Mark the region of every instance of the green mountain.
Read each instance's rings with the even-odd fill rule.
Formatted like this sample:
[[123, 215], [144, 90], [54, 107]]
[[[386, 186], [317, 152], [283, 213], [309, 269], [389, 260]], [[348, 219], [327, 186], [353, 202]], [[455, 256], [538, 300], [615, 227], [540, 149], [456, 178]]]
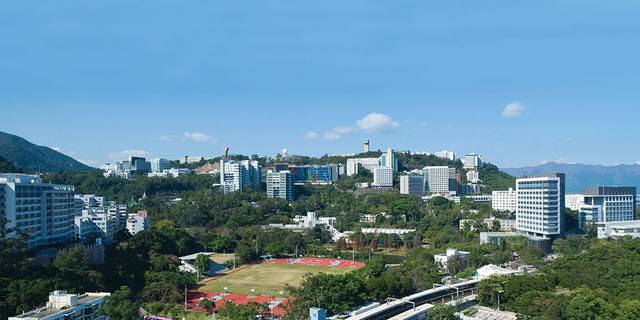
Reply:
[[87, 171], [94, 169], [81, 163], [70, 157], [45, 146], [38, 146], [18, 136], [0, 131], [0, 156], [7, 162], [27, 172], [50, 172], [73, 171]]
[[0, 173], [21, 173], [22, 171], [21, 169], [17, 167], [12, 163], [2, 157], [0, 157]]

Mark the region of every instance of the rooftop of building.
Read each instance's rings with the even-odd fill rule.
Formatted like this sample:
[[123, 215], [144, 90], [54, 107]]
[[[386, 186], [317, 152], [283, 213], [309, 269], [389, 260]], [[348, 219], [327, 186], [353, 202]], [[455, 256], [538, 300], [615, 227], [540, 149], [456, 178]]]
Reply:
[[640, 227], [640, 220], [630, 220], [626, 221], [619, 221], [605, 222], [601, 222], [597, 223], [598, 225], [605, 226], [616, 227], [620, 227], [625, 228], [623, 227], [635, 228]]
[[216, 253], [212, 252], [197, 252], [199, 253], [195, 253], [188, 255], [186, 255], [184, 256], [178, 258], [183, 261], [194, 260], [200, 255], [210, 256]]
[[[110, 295], [110, 293], [100, 292], [90, 292], [82, 294], [69, 294], [65, 291], [55, 291], [50, 293], [49, 297], [50, 301], [46, 306], [38, 308], [10, 318], [11, 319], [43, 319], [55, 314], [65, 311], [74, 306], [91, 304]], [[51, 302], [52, 297], [63, 297], [70, 298], [74, 296], [78, 297], [76, 303], [73, 305], [56, 308]]]
[[604, 195], [636, 195], [636, 187], [631, 187], [609, 186], [599, 186], [595, 187], [591, 187], [586, 189], [583, 195], [585, 196]]
[[496, 237], [511, 237], [519, 236], [523, 235], [517, 232], [481, 232], [481, 234], [486, 234], [487, 236]]
[[33, 184], [42, 184], [42, 179], [37, 175], [33, 175], [17, 173], [0, 173], [0, 182], [10, 183]]
[[465, 316], [469, 319], [474, 319], [495, 320], [513, 320], [517, 319], [517, 315], [515, 313], [507, 311], [501, 311], [481, 306], [474, 306], [471, 311], [467, 313], [465, 311]]

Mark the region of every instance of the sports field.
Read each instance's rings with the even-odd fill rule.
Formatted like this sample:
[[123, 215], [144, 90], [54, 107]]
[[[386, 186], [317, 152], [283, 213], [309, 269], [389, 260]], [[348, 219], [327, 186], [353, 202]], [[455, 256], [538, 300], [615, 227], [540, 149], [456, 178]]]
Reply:
[[228, 288], [228, 293], [235, 293], [252, 294], [251, 289], [256, 289], [256, 294], [263, 295], [284, 291], [286, 285], [295, 286], [300, 284], [305, 274], [309, 273], [316, 274], [322, 272], [330, 274], [342, 274], [357, 269], [355, 267], [312, 266], [295, 264], [262, 263], [260, 264], [247, 266], [237, 271], [233, 271], [226, 275], [221, 276], [205, 284], [199, 290], [210, 292], [224, 292], [224, 287]]

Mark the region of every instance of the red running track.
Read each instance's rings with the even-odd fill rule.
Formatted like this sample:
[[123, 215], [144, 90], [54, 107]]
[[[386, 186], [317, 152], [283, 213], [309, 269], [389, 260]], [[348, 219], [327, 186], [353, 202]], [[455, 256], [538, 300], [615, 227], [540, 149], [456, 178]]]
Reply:
[[245, 305], [251, 302], [262, 304], [267, 304], [272, 308], [273, 314], [281, 317], [285, 315], [286, 312], [285, 307], [290, 298], [282, 298], [271, 296], [250, 296], [246, 294], [233, 294], [235, 293], [224, 294], [220, 292], [209, 292], [197, 290], [189, 290], [187, 293], [187, 304], [189, 309], [201, 311], [206, 311], [198, 305], [203, 298], [214, 300], [215, 304], [214, 310], [218, 310], [225, 303], [233, 303], [237, 305]]

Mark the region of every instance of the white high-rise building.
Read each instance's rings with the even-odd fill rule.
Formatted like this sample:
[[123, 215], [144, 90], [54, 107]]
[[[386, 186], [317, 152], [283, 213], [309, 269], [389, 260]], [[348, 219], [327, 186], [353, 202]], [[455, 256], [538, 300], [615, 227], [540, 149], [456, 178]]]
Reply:
[[479, 168], [483, 167], [483, 161], [482, 156], [474, 153], [470, 154], [467, 154], [464, 159], [464, 169], [469, 170], [476, 170], [476, 172]]
[[267, 196], [270, 198], [279, 198], [284, 199], [288, 201], [293, 201], [294, 197], [294, 185], [292, 176], [290, 171], [286, 170], [275, 172], [271, 170], [267, 170], [266, 179]]
[[372, 186], [377, 187], [389, 187], [393, 186], [393, 168], [389, 167], [376, 167], [373, 172], [374, 176]]
[[400, 194], [408, 194], [418, 196], [424, 196], [425, 192], [425, 185], [423, 176], [413, 175], [401, 175], [400, 178]]
[[150, 160], [151, 170], [154, 173], [161, 173], [165, 170], [169, 170], [171, 168], [169, 160], [161, 158], [158, 158]]
[[564, 206], [565, 186], [565, 177], [563, 173], [556, 173], [548, 176], [524, 178], [516, 179], [516, 196], [517, 200], [516, 221], [518, 231], [527, 235], [548, 238], [562, 237], [564, 234], [565, 204]]
[[379, 158], [351, 158], [347, 159], [346, 168], [346, 172], [347, 176], [351, 176], [359, 173], [360, 168], [363, 168], [373, 172], [374, 168], [379, 167]]
[[580, 208], [584, 203], [585, 196], [582, 194], [569, 194], [565, 195], [565, 207], [570, 209], [576, 211], [580, 210]]
[[[65, 243], [74, 237], [74, 216], [76, 212], [73, 186], [59, 185], [44, 183], [38, 175], [30, 175], [10, 173], [0, 175], [0, 216], [5, 216], [8, 220], [7, 228], [16, 228], [31, 235], [26, 243], [31, 247]], [[8, 237], [14, 237], [16, 233], [10, 233]]]
[[428, 166], [423, 168], [424, 177], [425, 185], [425, 192], [431, 194], [447, 194], [456, 193], [457, 186], [456, 185], [456, 169], [445, 166]]
[[260, 181], [261, 169], [257, 161], [245, 160], [239, 161], [222, 159], [220, 162], [220, 183], [223, 187], [224, 192], [243, 191], [250, 186], [255, 190], [259, 190], [260, 186]]
[[443, 151], [435, 152], [434, 154], [436, 157], [448, 159], [452, 161], [455, 161], [455, 154], [453, 151], [449, 151], [445, 150]]
[[626, 221], [634, 220], [636, 216], [636, 187], [595, 187], [587, 190], [584, 195], [584, 199], [579, 211], [579, 224], [581, 228], [590, 223], [600, 223]]
[[491, 202], [493, 210], [504, 211], [516, 212], [517, 202], [516, 191], [513, 190], [513, 188], [510, 188], [506, 191], [492, 191], [492, 198]]

